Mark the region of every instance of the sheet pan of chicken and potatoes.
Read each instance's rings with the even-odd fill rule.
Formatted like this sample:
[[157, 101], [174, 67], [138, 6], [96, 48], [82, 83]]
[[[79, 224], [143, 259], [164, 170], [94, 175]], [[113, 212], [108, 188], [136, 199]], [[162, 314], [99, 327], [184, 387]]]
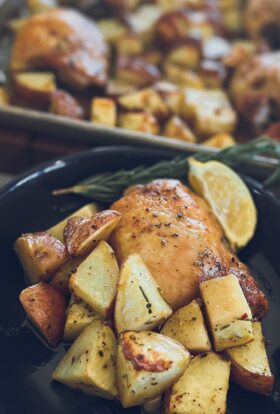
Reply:
[[0, 87], [0, 100], [3, 105], [34, 109], [74, 119], [86, 120], [95, 125], [129, 130], [135, 133], [158, 135], [190, 143], [199, 142], [221, 148], [232, 145], [238, 140], [249, 139], [261, 134], [267, 134], [274, 138], [279, 138], [279, 52], [280, 0], [249, 0], [245, 1], [215, 0], [91, 0], [85, 1], [27, 0], [21, 12], [7, 24], [7, 29], [12, 35], [11, 48], [7, 66], [7, 82]]
[[[261, 322], [268, 311], [268, 301], [256, 282], [250, 270], [238, 257], [238, 250], [247, 245], [253, 236], [257, 225], [257, 213], [251, 194], [242, 179], [226, 165], [216, 161], [201, 162], [190, 158], [186, 182], [170, 178], [155, 179], [145, 183], [128, 187], [120, 199], [112, 197], [113, 203], [102, 210], [94, 203], [88, 204], [51, 228], [38, 233], [23, 234], [15, 242], [15, 250], [29, 284], [20, 294], [19, 298], [28, 318], [47, 343], [54, 348], [64, 340], [66, 352], [53, 372], [53, 380], [79, 391], [97, 397], [113, 400], [125, 407], [142, 406], [145, 413], [186, 414], [225, 414], [229, 379], [252, 392], [267, 395], [273, 391], [274, 377], [270, 369]], [[101, 198], [96, 176], [91, 179], [93, 190]], [[106, 174], [102, 176], [107, 183], [116, 181], [116, 177]], [[115, 193], [109, 185], [103, 191], [102, 197]], [[141, 168], [133, 172], [139, 175]]]

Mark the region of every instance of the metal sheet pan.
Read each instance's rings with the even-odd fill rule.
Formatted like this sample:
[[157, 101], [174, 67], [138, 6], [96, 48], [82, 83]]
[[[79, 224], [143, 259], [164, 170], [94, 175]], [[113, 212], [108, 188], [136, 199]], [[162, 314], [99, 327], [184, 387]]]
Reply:
[[[160, 147], [181, 152], [185, 152], [192, 154], [201, 149], [201, 145], [155, 135], [136, 132], [119, 128], [112, 128], [96, 125], [88, 121], [84, 121], [76, 120], [39, 111], [13, 106], [0, 106], [0, 126], [16, 126], [25, 130], [50, 134], [50, 139], [60, 136], [79, 142], [87, 142], [93, 146], [102, 145], [107, 145], [126, 144], [140, 146]], [[7, 20], [16, 14], [24, 15], [24, 0], [0, 0], [0, 37], [4, 30]], [[266, 176], [278, 165], [278, 161], [270, 158], [260, 157], [256, 157], [251, 164], [245, 167], [244, 171], [250, 173], [254, 170], [254, 176], [258, 175], [262, 177]], [[1, 58], [1, 48], [0, 50], [0, 72], [5, 70], [5, 59]], [[204, 148], [214, 153], [218, 151], [217, 149], [206, 147]]]

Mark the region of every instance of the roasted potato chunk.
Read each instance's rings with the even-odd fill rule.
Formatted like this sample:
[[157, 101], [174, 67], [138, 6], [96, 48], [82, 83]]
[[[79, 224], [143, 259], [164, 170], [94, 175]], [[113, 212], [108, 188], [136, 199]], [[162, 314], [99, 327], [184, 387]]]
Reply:
[[252, 322], [253, 328], [254, 340], [247, 344], [226, 350], [226, 353], [229, 357], [231, 361], [231, 378], [242, 387], [247, 390], [266, 395], [272, 392], [274, 381], [274, 377], [271, 372], [265, 346], [265, 341], [262, 333], [261, 322]]
[[204, 141], [203, 140], [203, 145], [221, 149], [229, 147], [235, 145], [236, 143], [235, 139], [231, 135], [224, 133], [221, 133], [217, 134]]
[[73, 217], [88, 217], [92, 216], [98, 212], [98, 207], [95, 203], [91, 203], [86, 205], [73, 213], [46, 231], [49, 233], [49, 234], [62, 242], [64, 241], [63, 232], [68, 220]]
[[182, 93], [181, 88], [180, 88], [176, 85], [173, 83], [165, 81], [160, 81], [162, 82], [157, 82], [154, 86], [153, 84], [153, 89], [157, 91], [164, 100], [169, 108], [173, 113], [178, 115], [180, 112], [182, 97]]
[[22, 291], [19, 298], [27, 314], [27, 316], [46, 339], [50, 345], [55, 346], [59, 343], [62, 338], [65, 320], [66, 303], [64, 295], [57, 288], [45, 283], [41, 283], [27, 288]]
[[226, 77], [227, 73], [225, 66], [221, 63], [213, 60], [203, 60], [200, 64], [199, 70], [199, 74], [207, 88], [213, 89], [217, 89], [222, 87], [223, 84]]
[[164, 65], [164, 73], [168, 81], [173, 82], [173, 83], [182, 87], [187, 87], [201, 89], [205, 86], [203, 81], [201, 77], [194, 72], [190, 70], [186, 69], [170, 63], [168, 63]]
[[86, 256], [78, 256], [76, 257], [70, 257], [58, 270], [52, 277], [50, 283], [51, 285], [56, 287], [60, 289], [66, 296], [70, 294], [69, 285], [69, 281], [72, 274], [75, 273], [78, 267], [81, 263], [84, 259], [85, 261]]
[[129, 407], [142, 404], [158, 396], [163, 392], [183, 374], [190, 361], [190, 354], [182, 345], [175, 341], [162, 335], [150, 331], [142, 332], [127, 331], [122, 333], [119, 340], [117, 360], [117, 381], [120, 400], [123, 407]]
[[234, 275], [229, 274], [223, 277], [211, 279], [200, 284], [200, 292], [205, 305], [206, 310], [214, 342], [215, 350], [220, 351], [228, 348], [246, 344], [254, 339], [252, 324], [252, 314], [243, 292], [239, 283], [238, 278]]
[[103, 36], [106, 41], [111, 44], [115, 44], [118, 40], [119, 39], [124, 36], [128, 33], [128, 28], [119, 20], [115, 19], [111, 18], [113, 19], [108, 19], [98, 20], [97, 25]]
[[117, 395], [116, 383], [115, 364], [117, 349], [117, 343], [113, 332], [111, 328], [100, 321], [94, 321], [86, 328], [82, 332], [72, 345], [53, 373], [53, 379], [71, 387], [95, 396], [108, 399], [114, 399]]
[[201, 44], [198, 40], [194, 39], [187, 39], [182, 45], [176, 46], [169, 52], [166, 58], [166, 62], [173, 64], [183, 67], [187, 69], [196, 70], [198, 67], [201, 57]]
[[67, 260], [67, 253], [64, 244], [52, 236], [45, 232], [42, 233], [24, 234], [16, 240], [14, 247], [26, 275], [31, 283], [35, 284], [41, 281], [49, 281], [51, 277]]
[[105, 318], [110, 314], [116, 293], [116, 289], [119, 276], [119, 268], [113, 251], [109, 245], [105, 241], [101, 241], [93, 251], [78, 267], [76, 272], [71, 276], [69, 285], [71, 290], [77, 297], [81, 299], [95, 311]]
[[158, 122], [156, 118], [152, 114], [148, 112], [136, 112], [134, 113], [127, 113], [120, 115], [119, 120], [119, 127], [135, 131], [144, 133], [148, 133], [157, 135], [160, 131], [160, 127]]
[[43, 106], [50, 104], [52, 96], [56, 89], [56, 82], [54, 74], [50, 72], [25, 72], [16, 74], [13, 79], [14, 81], [14, 87], [16, 94], [27, 101], [33, 103], [37, 103]]
[[150, 330], [154, 328], [166, 319], [172, 314], [172, 310], [162, 297], [159, 287], [153, 278], [145, 264], [139, 255], [133, 254], [126, 259], [122, 266], [117, 291], [115, 310], [115, 325], [118, 332], [129, 330], [141, 331], [142, 330]]
[[0, 87], [0, 106], [7, 105], [8, 105], [9, 101], [9, 98], [8, 93], [5, 87], [1, 86]]
[[84, 109], [74, 97], [67, 92], [62, 90], [57, 90], [52, 94], [51, 99], [51, 104], [49, 110], [53, 114], [71, 118], [78, 119], [84, 119]]
[[209, 352], [196, 356], [191, 362], [180, 379], [171, 389], [167, 394], [166, 399], [166, 414], [196, 414], [200, 413], [215, 414], [226, 414], [226, 400], [229, 384], [230, 362], [224, 359], [224, 357], [213, 352]]
[[196, 137], [186, 123], [179, 117], [175, 115], [173, 115], [166, 124], [163, 130], [163, 135], [170, 138], [173, 138], [193, 143], [196, 141]]
[[134, 12], [129, 14], [127, 17], [127, 22], [132, 31], [137, 34], [146, 45], [150, 45], [152, 43], [154, 32], [154, 26], [158, 19], [162, 15], [162, 10], [156, 5], [151, 4], [147, 4], [140, 7]]
[[130, 111], [147, 111], [153, 114], [157, 118], [161, 119], [165, 119], [170, 113], [169, 109], [167, 105], [161, 97], [155, 90], [151, 89], [142, 89], [144, 90], [137, 91], [127, 95], [121, 96], [118, 100], [118, 102], [123, 109]]
[[138, 35], [133, 33], [127, 33], [118, 39], [115, 45], [116, 51], [119, 57], [120, 56], [130, 56], [139, 55], [144, 52], [144, 47], [143, 43]]
[[103, 98], [95, 98], [92, 100], [91, 107], [91, 121], [96, 124], [105, 126], [112, 127], [116, 126], [117, 122], [117, 109], [116, 104], [113, 99]]
[[231, 105], [228, 98], [222, 90], [200, 90], [192, 88], [186, 88], [183, 96], [181, 112], [182, 116], [188, 120], [193, 121], [195, 132], [202, 136], [207, 136], [222, 132], [227, 133], [232, 133], [236, 124], [236, 114]]
[[183, 307], [178, 310], [170, 317], [161, 330], [161, 334], [165, 335], [183, 344], [190, 352], [204, 352], [212, 350], [208, 335], [203, 316], [197, 300], [193, 300], [190, 304]]
[[160, 76], [160, 71], [156, 66], [151, 64], [147, 62], [144, 58], [136, 56], [128, 56], [124, 57], [120, 57], [117, 61], [116, 74], [116, 78], [120, 81], [128, 83], [140, 88], [150, 85], [154, 83], [159, 80]]
[[133, 85], [124, 81], [119, 80], [115, 79], [111, 79], [108, 83], [106, 89], [106, 95], [113, 98], [116, 98], [122, 95], [128, 94], [133, 92], [136, 90], [136, 86]]
[[64, 340], [69, 341], [74, 341], [80, 334], [83, 330], [95, 320], [100, 320], [103, 318], [98, 314], [92, 310], [80, 299], [72, 295], [70, 301], [66, 314], [66, 320], [64, 330]]
[[64, 240], [69, 254], [73, 256], [82, 256], [90, 253], [100, 240], [108, 240], [112, 232], [120, 220], [120, 213], [112, 210], [104, 210], [91, 217], [73, 217], [69, 219], [64, 230]]

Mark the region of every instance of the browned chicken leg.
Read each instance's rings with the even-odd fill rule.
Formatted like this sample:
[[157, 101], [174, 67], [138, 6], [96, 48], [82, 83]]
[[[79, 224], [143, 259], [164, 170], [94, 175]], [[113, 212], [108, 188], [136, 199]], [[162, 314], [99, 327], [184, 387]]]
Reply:
[[70, 86], [77, 88], [84, 88], [92, 85], [105, 86], [107, 79], [108, 53], [107, 46], [100, 31], [94, 23], [76, 11], [68, 9], [56, 9], [32, 16], [18, 31], [12, 52], [11, 67], [13, 71], [24, 71], [36, 68], [40, 68], [44, 69], [49, 68], [55, 69], [62, 81]]
[[145, 186], [132, 187], [123, 198], [113, 204], [112, 209], [123, 213], [120, 223], [112, 235], [112, 244], [120, 262], [131, 253], [139, 253], [162, 289], [164, 297], [174, 309], [178, 308], [191, 301], [198, 293], [198, 286], [199, 280], [223, 276], [229, 273], [233, 273], [238, 277], [244, 293], [255, 316], [262, 318], [267, 311], [268, 305], [266, 298], [257, 286], [247, 267], [231, 252], [226, 242], [221, 228], [205, 201], [176, 180], [156, 180]]

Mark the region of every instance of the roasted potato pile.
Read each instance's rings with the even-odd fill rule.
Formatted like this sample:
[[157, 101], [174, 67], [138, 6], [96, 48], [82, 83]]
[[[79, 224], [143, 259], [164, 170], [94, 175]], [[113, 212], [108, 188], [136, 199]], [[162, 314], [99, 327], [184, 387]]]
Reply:
[[[275, 133], [270, 132], [269, 125], [279, 118], [280, 107], [277, 90], [268, 91], [271, 77], [273, 86], [279, 80], [279, 64], [273, 74], [264, 68], [249, 69], [258, 59], [266, 61], [266, 53], [270, 51], [279, 36], [280, 17], [278, 0], [261, 1], [249, 0], [246, 5], [241, 1], [218, 0], [214, 3], [203, 0], [108, 0], [104, 1], [98, 0], [27, 0], [30, 16], [12, 21], [10, 25], [15, 37], [11, 58], [11, 87], [8, 93], [0, 94], [0, 104], [16, 104], [48, 111], [53, 114], [91, 122], [109, 128], [118, 127], [141, 133], [153, 134], [188, 142], [204, 142], [209, 146], [224, 148], [235, 143], [235, 139], [243, 139], [265, 131], [275, 137]], [[230, 145], [226, 134], [231, 136]]]
[[[16, 240], [15, 249], [30, 284], [19, 296], [28, 317], [50, 345], [55, 347], [63, 339], [72, 344], [53, 373], [53, 379], [80, 391], [105, 399], [118, 399], [123, 407], [142, 405], [146, 413], [163, 412], [167, 414], [219, 413], [225, 414], [229, 377], [247, 390], [267, 395], [272, 391], [274, 379], [270, 369], [260, 322], [252, 319], [252, 313], [236, 276], [231, 274], [200, 282], [200, 295], [194, 300], [174, 312], [165, 300], [164, 295], [141, 257], [136, 253], [128, 256], [122, 263], [118, 263], [114, 252], [110, 245], [110, 237], [120, 220], [120, 214], [113, 210], [97, 211], [97, 206], [93, 204], [84, 207], [44, 232], [23, 235]], [[153, 98], [149, 105], [153, 109]]]

